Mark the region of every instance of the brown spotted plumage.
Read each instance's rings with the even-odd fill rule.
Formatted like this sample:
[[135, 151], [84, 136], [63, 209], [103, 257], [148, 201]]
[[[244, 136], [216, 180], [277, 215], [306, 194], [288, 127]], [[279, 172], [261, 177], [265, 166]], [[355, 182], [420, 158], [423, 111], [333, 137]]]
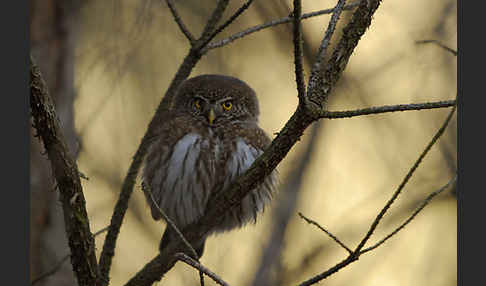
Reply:
[[[161, 117], [153, 140], [148, 150], [142, 175], [143, 183], [147, 185], [145, 192], [154, 219], [158, 221], [162, 217], [158, 209], [154, 205], [147, 191], [151, 191], [155, 202], [180, 229], [197, 220], [204, 214], [209, 197], [213, 192], [227, 189], [231, 183], [248, 168], [270, 142], [269, 138], [257, 124], [259, 112], [258, 101], [254, 91], [245, 82], [232, 77], [220, 75], [202, 75], [187, 80], [181, 85], [171, 105], [171, 111]], [[223, 223], [214, 228], [211, 233], [225, 231], [242, 226], [249, 222], [256, 222], [257, 214], [263, 211], [265, 204], [270, 201], [276, 185], [276, 175], [274, 171], [259, 187], [252, 191], [242, 200], [241, 205], [228, 211], [224, 218]], [[167, 227], [160, 245], [161, 250], [174, 234]], [[203, 238], [200, 245], [194, 246], [200, 257], [203, 253], [205, 238]]]

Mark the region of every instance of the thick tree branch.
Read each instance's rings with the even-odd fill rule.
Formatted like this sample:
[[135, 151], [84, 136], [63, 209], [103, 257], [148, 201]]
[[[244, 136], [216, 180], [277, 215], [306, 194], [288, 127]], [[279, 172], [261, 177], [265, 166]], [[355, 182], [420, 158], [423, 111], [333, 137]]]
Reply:
[[98, 266], [96, 261], [94, 240], [90, 229], [89, 222], [86, 210], [86, 204], [76, 163], [67, 149], [67, 147], [54, 106], [48, 92], [47, 86], [42, 78], [39, 68], [35, 64], [31, 55], [30, 64], [30, 105], [33, 124], [37, 132], [37, 136], [41, 138], [48, 155], [60, 194], [60, 198], [63, 210], [66, 233], [71, 253], [71, 262], [77, 278], [79, 285], [98, 285], [99, 281], [99, 275]]

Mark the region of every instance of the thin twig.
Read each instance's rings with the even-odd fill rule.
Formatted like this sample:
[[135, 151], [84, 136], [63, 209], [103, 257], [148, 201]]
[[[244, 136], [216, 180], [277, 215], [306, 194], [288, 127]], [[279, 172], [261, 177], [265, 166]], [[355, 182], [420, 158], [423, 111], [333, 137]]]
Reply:
[[177, 11], [173, 2], [173, 0], [166, 0], [166, 2], [173, 16], [175, 21], [179, 27], [181, 31], [186, 37], [192, 46], [194, 44], [195, 40], [193, 36], [185, 25]]
[[[31, 286], [36, 284], [38, 282], [56, 273], [61, 267], [64, 263], [65, 262], [69, 259], [70, 255], [71, 254], [67, 254], [59, 261], [58, 261], [52, 269], [42, 274], [38, 277], [32, 280], [31, 285]], [[107, 226], [98, 231], [93, 234], [93, 237], [95, 237], [100, 234], [108, 230], [109, 226]]]
[[205, 274], [218, 284], [223, 286], [227, 286], [230, 285], [213, 272], [195, 260], [183, 253], [178, 252], [174, 255], [178, 260], [182, 261], [200, 271], [201, 272]]
[[[292, 22], [293, 17], [289, 16], [270, 21], [263, 24], [257, 25], [244, 30], [234, 34], [224, 39], [214, 42], [208, 44], [206, 50], [217, 48], [228, 44], [238, 39], [245, 37], [245, 36], [259, 31], [267, 28], [287, 23]], [[331, 8], [303, 14], [301, 18], [302, 20], [314, 17], [333, 13], [336, 8]], [[343, 10], [351, 10], [359, 5], [360, 0], [356, 2], [348, 5], [343, 8]]]
[[152, 202], [152, 203], [156, 208], [167, 223], [169, 225], [166, 227], [171, 227], [176, 233], [181, 240], [186, 246], [190, 251], [193, 256], [193, 257], [197, 258], [198, 256], [196, 252], [190, 243], [189, 243], [175, 224], [160, 207], [159, 207], [154, 198], [151, 190], [149, 186], [143, 183], [142, 182], [142, 187], [143, 191], [148, 193]]
[[303, 103], [305, 96], [305, 88], [303, 61], [302, 38], [301, 15], [302, 11], [301, 0], [294, 0], [293, 21], [293, 33], [294, 55], [294, 61], [296, 80], [299, 101]]
[[446, 101], [430, 102], [424, 103], [406, 104], [394, 105], [390, 105], [375, 107], [366, 108], [354, 110], [344, 111], [323, 111], [320, 118], [333, 119], [343, 118], [347, 118], [366, 115], [377, 114], [392, 112], [404, 111], [419, 110], [432, 109], [450, 107], [455, 106], [457, 102], [456, 100], [448, 100]]
[[436, 40], [424, 40], [420, 41], [416, 41], [415, 43], [418, 44], [425, 44], [432, 43], [437, 45], [442, 48], [451, 53], [455, 56], [457, 56], [457, 51], [443, 44]]
[[249, 0], [239, 8], [228, 20], [217, 28], [215, 30], [206, 40], [203, 44], [202, 46], [206, 48], [203, 48], [202, 53], [204, 53], [208, 50], [207, 44], [217, 35], [221, 32], [228, 26], [237, 18], [252, 4], [253, 0]]
[[[312, 74], [317, 73], [321, 74], [321, 68], [320, 66], [325, 55], [327, 51], [331, 38], [334, 33], [337, 23], [342, 12], [345, 4], [347, 0], [339, 0], [334, 10], [330, 20], [324, 36], [321, 42], [312, 70]], [[313, 76], [311, 74], [311, 79]]]
[[441, 136], [444, 132], [450, 121], [456, 109], [456, 105], [454, 105], [450, 112], [448, 116], [441, 127], [436, 133], [432, 139], [421, 154], [407, 174], [393, 195], [382, 209], [373, 222], [368, 232], [359, 244], [355, 251], [355, 252], [359, 252], [363, 247], [369, 239], [378, 225], [381, 220], [393, 203], [397, 198], [400, 194], [407, 183], [424, 158], [433, 146]]
[[322, 40], [317, 54], [310, 73], [308, 84], [308, 93], [306, 98], [305, 107], [309, 108], [309, 105], [306, 103], [312, 103], [316, 106], [318, 106], [322, 109], [328, 94], [330, 90], [329, 87], [331, 83], [326, 83], [323, 77], [323, 67], [322, 62], [329, 46], [330, 40], [334, 32], [341, 13], [343, 10], [346, 0], [339, 0], [335, 8], [330, 20], [324, 36]]
[[409, 218], [398, 227], [389, 234], [386, 236], [381, 240], [375, 244], [367, 248], [363, 249], [359, 254], [363, 254], [374, 249], [378, 247], [401, 230], [417, 216], [430, 202], [434, 197], [438, 195], [442, 192], [447, 189], [456, 182], [457, 178], [456, 174], [446, 185], [428, 195], [427, 197], [421, 204], [412, 214]]
[[331, 237], [332, 239], [342, 247], [349, 253], [351, 254], [354, 252], [349, 248], [335, 236], [330, 232], [316, 222], [306, 217], [300, 212], [297, 214], [308, 223], [314, 225]]
[[67, 254], [50, 270], [42, 274], [38, 277], [36, 279], [32, 280], [31, 285], [35, 285], [38, 282], [56, 273], [61, 267], [64, 263], [65, 262], [69, 259], [70, 255], [68, 254]]
[[356, 248], [347, 258], [325, 271], [299, 284], [299, 286], [308, 286], [316, 283], [328, 277], [357, 260], [362, 253], [361, 252], [362, 248], [371, 236], [384, 215], [401, 192], [404, 187], [425, 156], [431, 148], [434, 145], [444, 132], [450, 121], [456, 109], [456, 105], [454, 105], [441, 127], [436, 133], [407, 174], [402, 182], [391, 198], [380, 212], [373, 222], [368, 232]]
[[223, 13], [227, 6], [229, 2], [229, 0], [219, 0], [216, 7], [213, 12], [208, 21], [198, 41], [198, 42], [202, 44], [197, 48], [202, 48], [206, 46], [207, 44], [207, 39], [214, 37], [213, 33], [217, 24], [220, 20], [222, 17]]

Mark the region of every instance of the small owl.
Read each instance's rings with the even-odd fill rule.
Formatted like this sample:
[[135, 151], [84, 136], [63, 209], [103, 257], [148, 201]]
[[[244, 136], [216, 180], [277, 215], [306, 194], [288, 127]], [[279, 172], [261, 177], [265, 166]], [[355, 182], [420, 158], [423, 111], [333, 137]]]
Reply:
[[[258, 125], [259, 107], [255, 92], [244, 82], [236, 78], [222, 75], [201, 75], [187, 80], [181, 84], [172, 102], [171, 111], [159, 118], [154, 139], [149, 147], [145, 159], [142, 177], [143, 183], [149, 187], [144, 189], [145, 195], [151, 208], [152, 217], [156, 220], [162, 219], [159, 210], [154, 206], [153, 201], [161, 208], [180, 230], [199, 219], [204, 213], [209, 198], [212, 193], [227, 189], [233, 181], [247, 169], [272, 141]], [[249, 222], [256, 222], [257, 215], [271, 199], [276, 187], [276, 172], [274, 171], [260, 186], [253, 190], [242, 200], [241, 205], [227, 212], [221, 224], [212, 229], [211, 233], [226, 231], [242, 226]], [[175, 233], [167, 226], [160, 244], [161, 251]], [[202, 238], [200, 245], [194, 245], [197, 255], [202, 255], [206, 238]], [[152, 192], [153, 200], [148, 192]]]

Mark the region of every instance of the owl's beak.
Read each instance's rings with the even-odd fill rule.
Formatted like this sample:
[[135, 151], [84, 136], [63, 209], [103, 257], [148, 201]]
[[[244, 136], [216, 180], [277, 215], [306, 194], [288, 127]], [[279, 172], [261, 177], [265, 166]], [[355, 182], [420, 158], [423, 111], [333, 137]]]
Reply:
[[208, 113], [208, 121], [211, 126], [213, 122], [216, 116], [215, 117], [215, 113], [213, 109], [214, 108], [211, 108]]

